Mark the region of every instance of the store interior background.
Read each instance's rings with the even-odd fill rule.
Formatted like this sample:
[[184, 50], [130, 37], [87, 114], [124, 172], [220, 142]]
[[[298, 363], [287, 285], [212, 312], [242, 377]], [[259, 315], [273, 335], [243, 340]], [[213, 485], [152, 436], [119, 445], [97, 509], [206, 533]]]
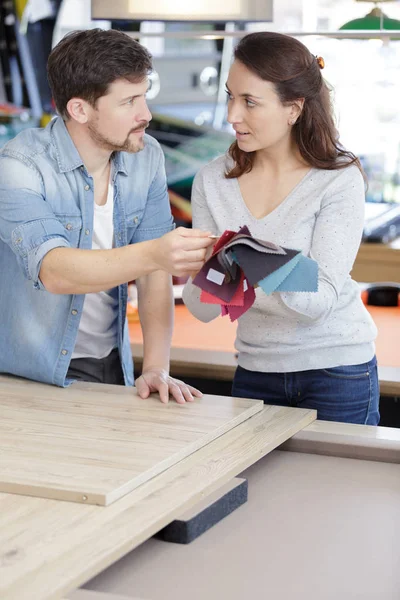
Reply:
[[[347, 0], [264, 0], [265, 12], [272, 15], [272, 20], [261, 22], [186, 22], [115, 20], [92, 20], [91, 0], [16, 0], [15, 14], [19, 17], [16, 58], [14, 62], [2, 44], [0, 68], [0, 103], [10, 103], [27, 108], [22, 117], [0, 125], [0, 145], [13, 136], [20, 127], [39, 123], [53, 113], [45, 66], [49, 50], [69, 31], [94, 27], [117, 27], [127, 31], [140, 32], [139, 40], [150, 50], [154, 58], [154, 71], [148, 101], [154, 116], [149, 132], [158, 138], [165, 152], [168, 181], [174, 195], [176, 219], [190, 223], [190, 203], [190, 190], [192, 177], [203, 163], [224, 152], [232, 139], [232, 131], [226, 120], [226, 100], [224, 85], [233, 48], [238, 38], [230, 37], [211, 39], [210, 33], [236, 32], [240, 35], [247, 31], [273, 30], [296, 35], [314, 54], [323, 56], [326, 64], [323, 75], [333, 88], [332, 98], [342, 143], [360, 156], [369, 179], [366, 209], [368, 220], [387, 212], [392, 213], [385, 231], [366, 231], [373, 239], [380, 238], [387, 242], [400, 234], [400, 32], [393, 32], [391, 36], [372, 31], [362, 39], [341, 39], [333, 35], [347, 22], [364, 16], [377, 6], [390, 18], [400, 20], [400, 1], [389, 1], [376, 3]], [[26, 41], [25, 52], [32, 66], [30, 77], [32, 91], [27, 95], [18, 81], [28, 80], [20, 56], [23, 37]], [[11, 19], [4, 7], [13, 3], [3, 1], [1, 9], [3, 24]], [[202, 7], [207, 11], [207, 0], [203, 0]], [[194, 37], [203, 31], [204, 37]]]
[[[259, 8], [264, 7], [268, 20], [255, 22], [233, 21], [193, 21], [190, 14], [185, 21], [163, 20], [153, 20], [116, 19], [118, 6], [150, 7], [151, 0], [30, 0], [0, 0], [0, 147], [25, 127], [44, 125], [55, 115], [46, 77], [46, 61], [51, 48], [68, 32], [78, 29], [115, 27], [128, 32], [148, 48], [153, 55], [154, 65], [148, 99], [153, 118], [148, 132], [160, 141], [166, 158], [166, 168], [172, 210], [177, 224], [191, 227], [190, 191], [193, 178], [202, 165], [225, 152], [233, 139], [232, 130], [226, 119], [225, 83], [235, 43], [246, 32], [261, 30], [277, 31], [296, 36], [316, 55], [322, 56], [325, 62], [324, 77], [332, 87], [332, 99], [341, 143], [360, 157], [368, 178], [364, 242], [386, 244], [400, 237], [400, 1], [365, 2], [354, 0], [253, 0]], [[384, 19], [379, 30], [359, 30], [352, 32], [341, 27], [353, 20], [361, 18], [378, 8], [391, 19], [399, 21], [394, 31], [386, 29]], [[215, 10], [217, 0], [197, 0], [203, 12]], [[107, 19], [96, 20], [91, 17], [100, 7], [107, 7]], [[135, 305], [135, 287], [130, 285], [131, 307]], [[177, 298], [183, 281], [174, 280]], [[396, 400], [396, 419], [400, 422], [399, 414], [400, 400]], [[235, 0], [223, 0], [221, 6], [233, 5]], [[179, 0], [171, 0], [167, 7], [179, 6]], [[391, 283], [400, 287], [400, 275]], [[228, 389], [216, 390], [212, 393], [227, 393]], [[390, 424], [398, 423], [391, 417]]]

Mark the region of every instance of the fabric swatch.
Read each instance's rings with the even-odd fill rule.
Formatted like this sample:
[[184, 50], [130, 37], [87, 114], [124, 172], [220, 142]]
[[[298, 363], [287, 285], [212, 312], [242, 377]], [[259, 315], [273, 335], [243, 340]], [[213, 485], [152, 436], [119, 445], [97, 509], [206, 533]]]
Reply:
[[276, 291], [295, 292], [318, 292], [318, 264], [313, 260], [303, 255], [300, 255], [300, 259], [297, 264], [296, 268], [292, 270], [286, 279], [277, 287]]
[[[240, 282], [236, 291], [229, 303], [230, 306], [243, 306], [244, 302], [245, 288], [247, 289], [248, 286], [246, 281], [246, 287], [245, 284], [245, 278], [242, 272]], [[201, 302], [212, 304], [225, 304], [225, 302], [216, 296], [213, 295], [204, 290], [202, 290], [200, 297]]]
[[[240, 283], [240, 272], [235, 280], [230, 278], [227, 282], [226, 274], [223, 270], [216, 256], [214, 255], [204, 264], [202, 268], [197, 274], [193, 280], [193, 283], [202, 289], [228, 303], [234, 295]], [[211, 281], [207, 278], [211, 269], [217, 273], [221, 273], [224, 278], [224, 282], [221, 284], [215, 283], [215, 281]]]
[[245, 274], [250, 284], [254, 286], [257, 283], [262, 280], [274, 271], [290, 261], [295, 256], [301, 253], [297, 250], [285, 249], [285, 255], [275, 254], [269, 254], [268, 257], [263, 253], [257, 251], [250, 247], [240, 245], [234, 248], [233, 253], [235, 259]]
[[221, 308], [225, 308], [226, 312], [229, 316], [232, 322], [236, 320], [251, 308], [254, 303], [256, 296], [254, 288], [251, 286], [247, 285], [247, 288], [244, 293], [244, 301], [243, 306], [226, 305]]
[[200, 301], [206, 303], [220, 305], [222, 317], [228, 315], [232, 322], [249, 310], [254, 303], [256, 296], [254, 287], [259, 286], [267, 296], [275, 292], [316, 292], [318, 288], [318, 264], [308, 257], [303, 256], [299, 250], [285, 248], [273, 243], [253, 238], [248, 228], [244, 225], [237, 233], [227, 229], [214, 245], [211, 257], [206, 261], [202, 268], [193, 279], [193, 283], [201, 289]]
[[268, 295], [275, 291], [279, 285], [281, 285], [290, 274], [296, 266], [301, 258], [301, 254], [297, 254], [290, 261], [271, 273], [271, 274], [259, 282], [259, 287]]

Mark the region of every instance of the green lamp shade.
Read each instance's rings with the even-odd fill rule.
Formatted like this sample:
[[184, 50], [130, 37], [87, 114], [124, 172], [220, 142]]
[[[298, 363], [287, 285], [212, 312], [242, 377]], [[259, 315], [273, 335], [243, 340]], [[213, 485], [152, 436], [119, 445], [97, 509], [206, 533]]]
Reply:
[[387, 30], [400, 30], [400, 20], [392, 19], [383, 14], [382, 18], [376, 14], [376, 10], [374, 10], [363, 18], [355, 19], [346, 23], [338, 29], [343, 30], [380, 30], [381, 28]]

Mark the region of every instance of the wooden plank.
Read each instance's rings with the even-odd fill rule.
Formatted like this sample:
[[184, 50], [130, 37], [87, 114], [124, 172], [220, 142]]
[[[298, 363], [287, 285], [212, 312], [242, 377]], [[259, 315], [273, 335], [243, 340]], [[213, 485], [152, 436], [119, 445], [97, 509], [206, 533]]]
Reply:
[[121, 386], [109, 386], [78, 384], [66, 389], [5, 377], [0, 379], [0, 491], [93, 504], [108, 505], [261, 410], [264, 404], [260, 401], [206, 395], [200, 400], [182, 405], [172, 401], [165, 405], [155, 395], [147, 400], [139, 399], [134, 389]]
[[226, 483], [211, 494], [203, 498], [197, 503], [191, 507], [189, 509], [179, 516], [179, 520], [184, 521], [188, 521], [192, 519], [202, 512], [211, 505], [224, 496], [242, 484], [245, 480], [239, 477], [235, 477], [230, 481]]
[[324, 421], [319, 420], [302, 430], [282, 445], [281, 449], [290, 451], [317, 454], [382, 462], [400, 463], [400, 429], [385, 427], [380, 427]]
[[138, 488], [110, 506], [101, 507], [0, 493], [0, 597], [4, 600], [52, 600], [62, 597], [83, 584], [161, 529], [206, 495], [211, 493], [315, 420], [317, 411], [271, 406], [267, 406], [260, 412]]

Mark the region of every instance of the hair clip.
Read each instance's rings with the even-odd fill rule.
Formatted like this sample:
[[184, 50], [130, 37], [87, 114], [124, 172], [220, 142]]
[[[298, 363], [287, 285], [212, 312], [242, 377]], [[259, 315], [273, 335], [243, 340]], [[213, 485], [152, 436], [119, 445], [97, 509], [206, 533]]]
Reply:
[[324, 60], [321, 56], [317, 56], [315, 57], [319, 67], [320, 67], [321, 71], [325, 66], [325, 62]]

